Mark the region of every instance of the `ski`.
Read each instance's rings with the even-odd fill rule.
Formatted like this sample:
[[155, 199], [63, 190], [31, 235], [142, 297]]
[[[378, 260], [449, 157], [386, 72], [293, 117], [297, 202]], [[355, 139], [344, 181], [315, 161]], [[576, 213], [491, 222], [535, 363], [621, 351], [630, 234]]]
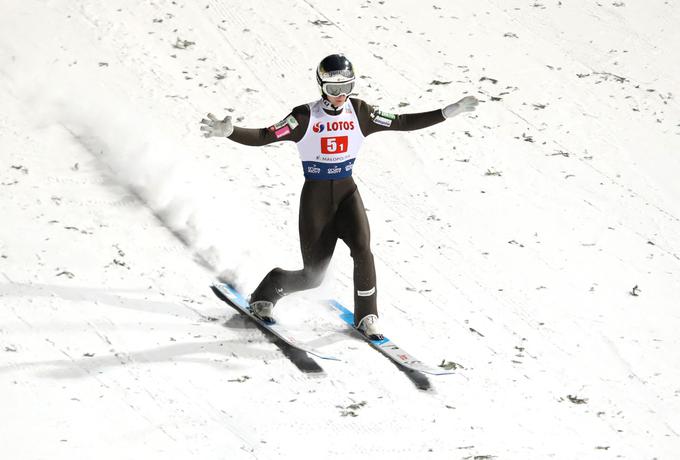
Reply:
[[219, 282], [213, 284], [212, 288], [218, 296], [275, 336], [287, 344], [296, 349], [326, 360], [339, 360], [338, 358], [321, 352], [313, 348], [307, 346], [297, 341], [293, 334], [277, 323], [269, 324], [263, 321], [253, 314], [246, 299], [232, 286], [226, 283]]
[[356, 334], [371, 344], [376, 349], [386, 356], [391, 360], [404, 368], [431, 375], [439, 375], [454, 374], [454, 370], [438, 369], [428, 366], [417, 359], [401, 348], [385, 336], [382, 340], [371, 340], [355, 328], [354, 323], [354, 314], [335, 300], [327, 300], [328, 305], [338, 312], [341, 319], [350, 326]]

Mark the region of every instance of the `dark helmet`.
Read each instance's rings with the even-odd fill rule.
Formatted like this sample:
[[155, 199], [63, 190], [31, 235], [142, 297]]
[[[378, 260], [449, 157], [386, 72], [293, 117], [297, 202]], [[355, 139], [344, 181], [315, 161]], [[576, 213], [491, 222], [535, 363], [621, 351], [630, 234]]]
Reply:
[[319, 63], [316, 73], [317, 82], [322, 93], [326, 95], [335, 96], [345, 95], [349, 96], [354, 87], [355, 77], [353, 67], [350, 61], [342, 54], [334, 54], [326, 57]]

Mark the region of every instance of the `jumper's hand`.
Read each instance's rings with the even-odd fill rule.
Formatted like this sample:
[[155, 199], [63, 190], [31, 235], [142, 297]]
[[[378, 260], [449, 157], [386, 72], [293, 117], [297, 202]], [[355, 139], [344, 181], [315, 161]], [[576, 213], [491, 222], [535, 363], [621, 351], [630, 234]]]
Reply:
[[460, 114], [461, 113], [474, 111], [477, 106], [479, 102], [476, 97], [472, 96], [466, 96], [457, 102], [449, 105], [442, 109], [442, 112], [445, 118], [450, 118]]
[[213, 137], [227, 137], [231, 135], [234, 128], [231, 120], [231, 116], [226, 116], [223, 120], [219, 120], [211, 113], [207, 114], [208, 119], [202, 119], [200, 128], [206, 138]]

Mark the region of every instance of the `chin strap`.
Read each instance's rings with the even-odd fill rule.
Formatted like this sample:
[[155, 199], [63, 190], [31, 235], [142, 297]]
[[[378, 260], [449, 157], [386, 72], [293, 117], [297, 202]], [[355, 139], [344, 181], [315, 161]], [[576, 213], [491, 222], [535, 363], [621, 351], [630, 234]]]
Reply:
[[342, 107], [335, 107], [327, 98], [325, 94], [323, 94], [322, 97], [322, 103], [324, 110], [331, 112], [336, 115], [342, 112]]

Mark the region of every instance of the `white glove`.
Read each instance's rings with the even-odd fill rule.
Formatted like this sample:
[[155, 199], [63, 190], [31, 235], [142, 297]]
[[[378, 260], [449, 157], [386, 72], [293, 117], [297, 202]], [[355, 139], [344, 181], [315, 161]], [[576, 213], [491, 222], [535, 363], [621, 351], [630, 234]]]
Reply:
[[201, 122], [202, 126], [200, 128], [205, 137], [229, 137], [233, 132], [234, 128], [231, 120], [231, 116], [226, 116], [223, 120], [219, 120], [211, 113], [207, 114], [208, 119], [202, 119]]
[[443, 116], [448, 119], [457, 115], [461, 113], [474, 111], [477, 106], [479, 102], [476, 97], [472, 96], [466, 96], [457, 102], [449, 105], [442, 109]]

